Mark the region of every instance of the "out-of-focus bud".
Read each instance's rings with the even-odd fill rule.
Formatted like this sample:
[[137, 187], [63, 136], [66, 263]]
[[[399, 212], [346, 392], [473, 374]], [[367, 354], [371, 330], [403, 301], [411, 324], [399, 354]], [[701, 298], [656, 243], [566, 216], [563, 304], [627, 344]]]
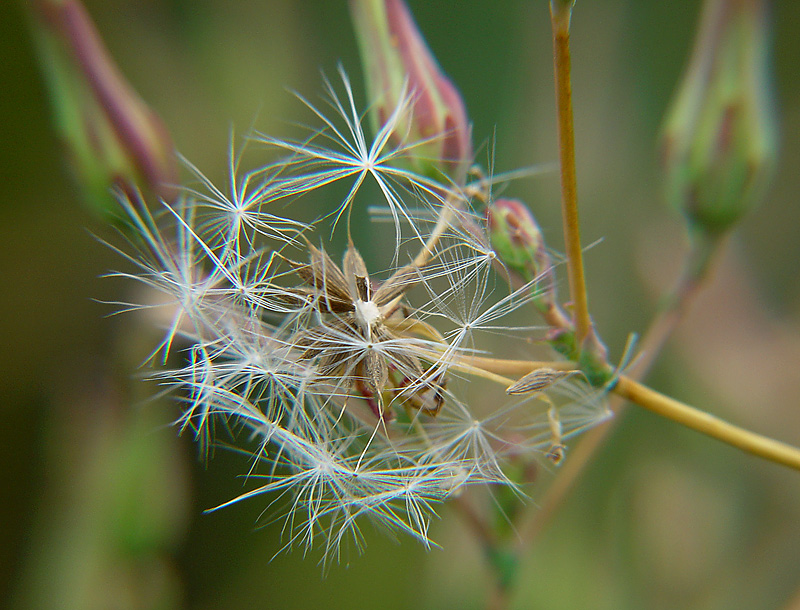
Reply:
[[116, 186], [127, 191], [139, 186], [154, 191], [161, 196], [168, 196], [178, 177], [170, 136], [159, 117], [151, 111], [126, 81], [113, 62], [89, 16], [79, 0], [34, 0], [26, 4], [30, 15], [41, 64], [49, 87], [57, 127], [67, 146], [80, 183], [92, 205], [103, 213], [116, 209], [110, 187]]
[[370, 117], [374, 128], [381, 128], [402, 102], [403, 95], [410, 96], [411, 101], [410, 110], [398, 123], [393, 137], [402, 140], [423, 141], [427, 143], [414, 148], [412, 162], [415, 170], [426, 175], [443, 173], [460, 185], [465, 181], [467, 171], [472, 162], [471, 128], [463, 101], [458, 91], [442, 71], [419, 31], [408, 9], [402, 0], [349, 0], [364, 68], [370, 102]]
[[692, 230], [716, 237], [731, 228], [762, 196], [774, 165], [776, 153], [776, 131], [773, 114], [768, 65], [768, 39], [766, 9], [762, 0], [707, 0], [690, 63], [666, 119], [663, 130], [663, 157], [666, 173], [666, 191], [669, 202], [685, 215]]

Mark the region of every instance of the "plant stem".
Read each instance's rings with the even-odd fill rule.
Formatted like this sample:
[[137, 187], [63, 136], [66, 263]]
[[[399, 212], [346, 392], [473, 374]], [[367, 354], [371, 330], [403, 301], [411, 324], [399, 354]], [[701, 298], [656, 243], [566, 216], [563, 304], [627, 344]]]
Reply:
[[456, 189], [445, 196], [434, 227], [430, 234], [413, 261], [413, 265], [419, 268], [425, 267], [435, 255], [436, 247], [448, 228], [453, 228], [457, 226], [461, 226], [474, 237], [481, 241], [485, 241], [483, 230], [469, 215], [465, 213], [466, 201], [462, 191]]
[[551, 21], [553, 36], [555, 84], [561, 182], [562, 200], [562, 216], [571, 300], [573, 304], [577, 345], [582, 345], [592, 329], [588, 308], [588, 302], [585, 284], [577, 205], [574, 132], [571, 86], [570, 36], [569, 31], [572, 3], [553, 0], [551, 4]]
[[[800, 450], [787, 444], [776, 441], [726, 422], [717, 417], [678, 401], [649, 388], [625, 375], [619, 377], [611, 391], [622, 398], [629, 400], [647, 409], [683, 425], [762, 458], [800, 470]], [[471, 360], [470, 364], [477, 367], [479, 360], [493, 371], [516, 372], [541, 368], [541, 363], [550, 366], [558, 365], [563, 371], [566, 365], [574, 365], [564, 361], [547, 363], [528, 361], [476, 358]]]
[[483, 550], [495, 548], [498, 544], [497, 537], [495, 533], [489, 526], [484, 517], [478, 513], [470, 503], [466, 496], [462, 495], [454, 499], [453, 505], [458, 511], [467, 525], [481, 545]]
[[649, 388], [625, 376], [621, 376], [613, 389], [615, 393], [649, 410], [690, 428], [764, 459], [796, 469], [800, 471], [800, 450], [787, 444], [773, 440], [728, 423], [715, 416], [692, 407]]
[[[684, 264], [680, 278], [669, 296], [663, 300], [662, 308], [651, 323], [642, 340], [638, 357], [628, 373], [629, 378], [639, 380], [645, 378], [666, 343], [682, 320], [703, 284], [716, 254], [721, 249], [722, 241], [694, 241], [692, 248]], [[595, 427], [583, 435], [543, 497], [536, 512], [521, 530], [520, 544], [530, 544], [547, 525], [603, 444], [622, 419], [626, 402], [621, 396], [616, 395], [611, 398], [609, 406], [616, 416]]]
[[414, 266], [421, 268], [425, 266], [431, 259], [435, 251], [436, 246], [447, 228], [449, 227], [455, 214], [455, 209], [454, 204], [449, 196], [445, 200], [438, 217], [436, 225], [413, 262]]
[[793, 595], [792, 597], [785, 606], [782, 606], [782, 610], [800, 610], [800, 589], [798, 589]]
[[495, 358], [472, 356], [459, 356], [453, 361], [457, 364], [461, 364], [476, 368], [480, 368], [486, 371], [503, 375], [524, 375], [538, 369], [547, 368], [565, 371], [573, 371], [578, 370], [577, 363], [570, 361], [543, 361], [521, 360], [511, 360]]
[[496, 533], [489, 524], [485, 516], [481, 514], [472, 506], [467, 498], [462, 495], [455, 498], [454, 504], [465, 523], [481, 546], [484, 558], [492, 573], [492, 579], [493, 585], [486, 606], [487, 610], [507, 610], [509, 603], [509, 597], [508, 584], [502, 570], [502, 566], [498, 564], [497, 558], [504, 548]]

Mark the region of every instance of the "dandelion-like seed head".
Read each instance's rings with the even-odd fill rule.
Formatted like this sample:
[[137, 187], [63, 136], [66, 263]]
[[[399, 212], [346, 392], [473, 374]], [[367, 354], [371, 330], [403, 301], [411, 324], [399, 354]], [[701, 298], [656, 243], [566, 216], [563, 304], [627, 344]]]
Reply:
[[[251, 490], [221, 506], [256, 496], [267, 498], [270, 518], [282, 518], [287, 545], [322, 546], [326, 560], [337, 558], [344, 541], [362, 547], [360, 525], [366, 518], [429, 543], [429, 523], [436, 505], [473, 484], [513, 484], [503, 468], [510, 455], [526, 452], [543, 457], [564, 439], [606, 417], [602, 393], [581, 385], [577, 376], [563, 375], [525, 395], [505, 394], [512, 381], [481, 366], [496, 350], [497, 337], [523, 351], [537, 328], [514, 322], [516, 312], [526, 312], [539, 293], [538, 278], [510, 290], [496, 270], [498, 262], [480, 222], [484, 212], [473, 208], [465, 187], [413, 173], [402, 161], [420, 144], [395, 131], [411, 105], [405, 96], [371, 139], [367, 137], [347, 76], [342, 72], [343, 98], [325, 81], [333, 118], [301, 98], [323, 126], [303, 141], [286, 141], [258, 134], [253, 140], [278, 157], [244, 174], [232, 153], [228, 189], [218, 188], [187, 162], [199, 185], [186, 189], [179, 200], [151, 207], [121, 196], [136, 250], [125, 255], [137, 268], [124, 275], [143, 283], [157, 305], [124, 304], [125, 308], [160, 309], [165, 334], [151, 355], [159, 363], [152, 377], [177, 389], [184, 406], [178, 424], [207, 446], [218, 430], [226, 430], [252, 455]], [[366, 180], [373, 180], [383, 197], [382, 216], [392, 221], [395, 240], [389, 242], [391, 268], [380, 271], [358, 251], [381, 226], [355, 232], [356, 216], [367, 214], [357, 196]], [[309, 224], [283, 216], [303, 195], [341, 180], [352, 180], [348, 193], [327, 216]], [[494, 384], [494, 398], [477, 405], [471, 385], [479, 378]], [[344, 231], [348, 244], [341, 256], [331, 253], [330, 234]], [[554, 389], [568, 394], [560, 403]], [[388, 241], [382, 236], [371, 240], [373, 245]]]

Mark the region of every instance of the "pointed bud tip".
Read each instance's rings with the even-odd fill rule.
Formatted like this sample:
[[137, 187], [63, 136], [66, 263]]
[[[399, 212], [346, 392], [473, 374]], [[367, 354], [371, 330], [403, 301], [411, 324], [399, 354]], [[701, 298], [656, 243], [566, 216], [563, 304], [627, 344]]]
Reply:
[[542, 265], [549, 263], [540, 228], [535, 219], [525, 204], [517, 199], [500, 198], [491, 202], [486, 209], [486, 222], [491, 244], [499, 258], [507, 265], [530, 280], [543, 271]]

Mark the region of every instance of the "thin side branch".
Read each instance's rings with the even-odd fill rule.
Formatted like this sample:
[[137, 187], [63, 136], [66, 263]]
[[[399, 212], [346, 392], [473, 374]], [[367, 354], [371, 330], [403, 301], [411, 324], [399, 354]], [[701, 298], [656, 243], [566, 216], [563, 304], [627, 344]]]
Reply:
[[[620, 376], [612, 391], [616, 395], [673, 421], [759, 457], [800, 470], [800, 449], [766, 437], [731, 424], [717, 417], [662, 394], [626, 376]], [[510, 374], [527, 372], [545, 366], [556, 367], [560, 370], [573, 370], [574, 364], [567, 361], [551, 362], [522, 361], [469, 357], [460, 362], [464, 367], [467, 362], [473, 367], [495, 372]]]
[[683, 425], [759, 457], [787, 466], [800, 471], [800, 450], [790, 445], [762, 436], [726, 422], [717, 417], [675, 400], [629, 378], [622, 375], [613, 390], [617, 394], [640, 406]]
[[577, 363], [570, 361], [548, 361], [514, 360], [473, 356], [457, 356], [454, 360], [455, 364], [460, 364], [482, 369], [486, 371], [502, 375], [524, 375], [538, 369], [547, 368], [562, 371], [575, 371], [579, 369]]
[[445, 201], [439, 213], [435, 227], [413, 262], [416, 267], [421, 268], [428, 264], [434, 254], [437, 245], [446, 230], [451, 224], [455, 215], [455, 207], [449, 196]]

